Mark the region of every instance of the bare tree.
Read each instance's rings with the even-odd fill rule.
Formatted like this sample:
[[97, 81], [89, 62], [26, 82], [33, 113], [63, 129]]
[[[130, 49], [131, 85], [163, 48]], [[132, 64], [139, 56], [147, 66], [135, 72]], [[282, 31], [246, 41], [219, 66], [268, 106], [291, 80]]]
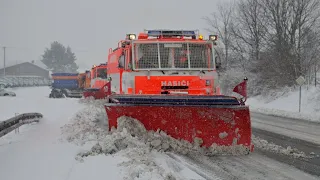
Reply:
[[234, 23], [231, 27], [232, 34], [234, 37], [233, 39], [238, 43], [234, 43], [233, 49], [240, 54], [246, 53], [247, 58], [249, 63], [252, 64], [259, 61], [261, 49], [263, 48], [263, 41], [266, 35], [266, 29], [265, 25], [266, 17], [265, 19], [263, 8], [261, 4], [261, 0], [238, 0]]
[[229, 59], [230, 37], [231, 39], [230, 28], [230, 24], [231, 26], [233, 7], [234, 9], [233, 3], [225, 3], [223, 4], [218, 4], [217, 9], [218, 7], [218, 12], [213, 12], [210, 17], [204, 17], [203, 19], [208, 23], [209, 27], [207, 30], [209, 32], [217, 32], [217, 34], [223, 44], [224, 48], [224, 54], [225, 64], [227, 68], [229, 65], [228, 61]]
[[268, 59], [269, 62], [272, 61], [266, 71], [273, 71], [274, 77], [279, 76], [278, 81], [285, 85], [293, 85], [297, 77], [305, 73], [303, 70], [303, 66], [305, 59], [302, 59], [303, 46], [303, 42], [310, 30], [316, 28], [319, 18], [319, 9], [320, 1], [316, 0], [265, 0], [261, 2], [264, 7], [265, 15], [270, 23], [265, 24], [266, 29], [268, 29], [268, 36], [270, 37], [269, 50], [273, 55], [273, 59]]
[[254, 82], [257, 87], [260, 84], [268, 88], [277, 88], [287, 86], [294, 86], [296, 77], [303, 75], [311, 78], [311, 73], [314, 77], [320, 62], [320, 0], [238, 0], [235, 4], [231, 3], [226, 3], [218, 5], [218, 11], [211, 14], [211, 17], [204, 18], [208, 24], [208, 31], [217, 32], [221, 40], [225, 64], [230, 69], [225, 72], [228, 78], [225, 78], [226, 84], [233, 84], [229, 79], [233, 74], [236, 79], [240, 72], [254, 73]]
[[318, 71], [318, 66], [320, 58], [320, 53], [319, 55], [320, 49], [320, 40], [319, 33], [310, 29], [307, 31], [306, 29], [305, 34], [305, 35], [301, 42], [301, 49], [300, 54], [301, 52], [302, 71], [304, 76], [308, 78], [308, 82], [312, 81], [310, 80], [315, 80], [317, 71]]

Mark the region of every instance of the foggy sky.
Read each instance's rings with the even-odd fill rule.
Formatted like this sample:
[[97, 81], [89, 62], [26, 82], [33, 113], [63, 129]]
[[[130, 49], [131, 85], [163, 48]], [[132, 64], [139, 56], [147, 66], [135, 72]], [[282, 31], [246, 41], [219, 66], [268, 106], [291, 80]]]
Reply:
[[[70, 46], [77, 57], [77, 62], [81, 70], [87, 69], [91, 68], [93, 64], [103, 63], [107, 61], [107, 53], [109, 48], [115, 48], [119, 40], [124, 39], [127, 33], [138, 33], [146, 29], [199, 29], [201, 34], [208, 35], [208, 33], [203, 29], [208, 27], [205, 21], [200, 18], [209, 15], [216, 10], [215, 5], [220, 0], [162, 0], [158, 1], [150, 0], [116, 0], [114, 1], [102, 0], [0, 0], [0, 46], [8, 46], [6, 53], [7, 66], [33, 60], [39, 60], [45, 49], [50, 47], [50, 42], [57, 41], [66, 46]], [[0, 68], [3, 68], [3, 52], [1, 48], [0, 53]]]

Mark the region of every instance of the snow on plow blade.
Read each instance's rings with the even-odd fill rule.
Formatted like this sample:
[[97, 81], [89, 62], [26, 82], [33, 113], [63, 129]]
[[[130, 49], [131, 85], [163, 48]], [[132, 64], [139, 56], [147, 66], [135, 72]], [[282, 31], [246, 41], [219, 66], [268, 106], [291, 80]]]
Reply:
[[105, 107], [109, 123], [109, 131], [113, 127], [117, 128], [117, 119], [122, 116], [126, 116], [134, 118], [142, 122], [147, 130], [152, 130], [156, 131], [159, 129], [165, 132], [172, 137], [176, 139], [183, 139], [193, 143], [197, 138], [202, 140], [201, 146], [208, 147], [214, 144], [221, 146], [244, 145], [249, 151], [253, 151], [253, 147], [251, 143], [251, 124], [249, 110], [247, 106], [241, 105], [236, 98], [227, 96], [201, 96], [157, 95], [111, 95]]

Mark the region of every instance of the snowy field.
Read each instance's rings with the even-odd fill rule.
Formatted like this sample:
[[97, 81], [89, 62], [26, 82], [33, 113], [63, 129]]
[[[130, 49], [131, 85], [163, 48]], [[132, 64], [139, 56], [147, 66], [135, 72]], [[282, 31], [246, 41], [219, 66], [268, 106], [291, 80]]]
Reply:
[[[129, 118], [123, 118], [118, 129], [111, 133], [107, 131], [106, 117], [102, 106], [103, 102], [74, 99], [49, 99], [48, 95], [50, 91], [49, 87], [15, 88], [16, 97], [0, 97], [0, 103], [1, 113], [0, 120], [4, 120], [13, 116], [17, 113], [36, 112], [42, 113], [44, 117], [40, 122], [20, 127], [19, 132], [12, 132], [0, 139], [0, 169], [1, 179], [8, 180], [19, 180], [23, 179], [38, 180], [65, 180], [106, 179], [115, 180], [119, 179], [138, 180], [160, 179], [169, 180], [232, 179], [236, 178], [245, 179], [318, 179], [294, 168], [254, 153], [248, 156], [232, 157], [225, 156], [208, 158], [202, 155], [193, 156], [197, 161], [190, 161], [190, 157], [182, 154], [203, 153], [202, 151], [193, 147], [189, 144], [172, 140], [163, 133], [151, 132], [146, 133], [139, 123]], [[238, 149], [231, 149], [231, 153], [238, 153]], [[219, 154], [219, 150], [214, 148], [212, 152]]]
[[250, 98], [247, 100], [247, 104], [250, 105], [250, 110], [254, 112], [261, 112], [259, 113], [274, 115], [286, 117], [302, 119], [316, 122], [320, 122], [320, 86], [316, 87], [309, 87], [308, 89], [305, 87], [302, 88], [301, 99], [301, 111], [299, 114], [299, 90], [283, 92], [279, 92], [267, 97], [263, 97], [259, 96]]
[[[42, 113], [44, 116], [40, 123], [36, 123], [20, 127], [19, 133], [12, 132], [0, 139], [0, 169], [1, 179], [8, 180], [19, 180], [23, 179], [42, 180], [56, 180], [107, 179], [169, 179], [173, 176], [179, 179], [204, 179], [195, 173], [182, 165], [179, 166], [179, 171], [171, 175], [171, 168], [172, 164], [163, 157], [164, 155], [160, 153], [150, 153], [148, 157], [139, 149], [132, 148], [130, 152], [124, 151], [116, 155], [107, 156], [103, 155], [92, 156], [89, 158], [82, 158], [76, 154], [82, 154], [91, 148], [97, 141], [97, 132], [104, 136], [106, 132], [103, 125], [99, 128], [94, 121], [104, 117], [96, 117], [97, 111], [102, 111], [93, 106], [85, 108], [87, 104], [79, 103], [79, 99], [49, 99], [48, 94], [51, 90], [47, 87], [35, 87], [33, 88], [19, 88], [14, 90], [18, 97], [1, 97], [0, 101], [1, 115], [1, 120], [5, 120], [13, 116], [17, 113], [36, 112]], [[65, 141], [65, 137], [71, 142], [70, 136], [77, 140], [77, 143], [70, 143]], [[87, 110], [82, 114], [81, 109]], [[66, 124], [71, 121], [71, 126]], [[63, 131], [68, 135], [64, 136]], [[129, 156], [133, 154], [135, 158]], [[85, 123], [81, 124], [82, 119]], [[72, 129], [73, 126], [78, 129]]]

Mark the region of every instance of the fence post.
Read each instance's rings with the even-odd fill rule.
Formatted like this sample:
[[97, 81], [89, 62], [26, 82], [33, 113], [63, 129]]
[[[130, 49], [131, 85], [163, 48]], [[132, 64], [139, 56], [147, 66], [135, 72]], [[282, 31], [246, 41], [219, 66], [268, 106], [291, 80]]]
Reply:
[[[19, 127], [15, 129], [15, 134], [18, 134], [19, 132]], [[15, 118], [18, 114], [19, 116], [19, 113], [15, 113]], [[21, 123], [21, 120], [18, 122]]]

